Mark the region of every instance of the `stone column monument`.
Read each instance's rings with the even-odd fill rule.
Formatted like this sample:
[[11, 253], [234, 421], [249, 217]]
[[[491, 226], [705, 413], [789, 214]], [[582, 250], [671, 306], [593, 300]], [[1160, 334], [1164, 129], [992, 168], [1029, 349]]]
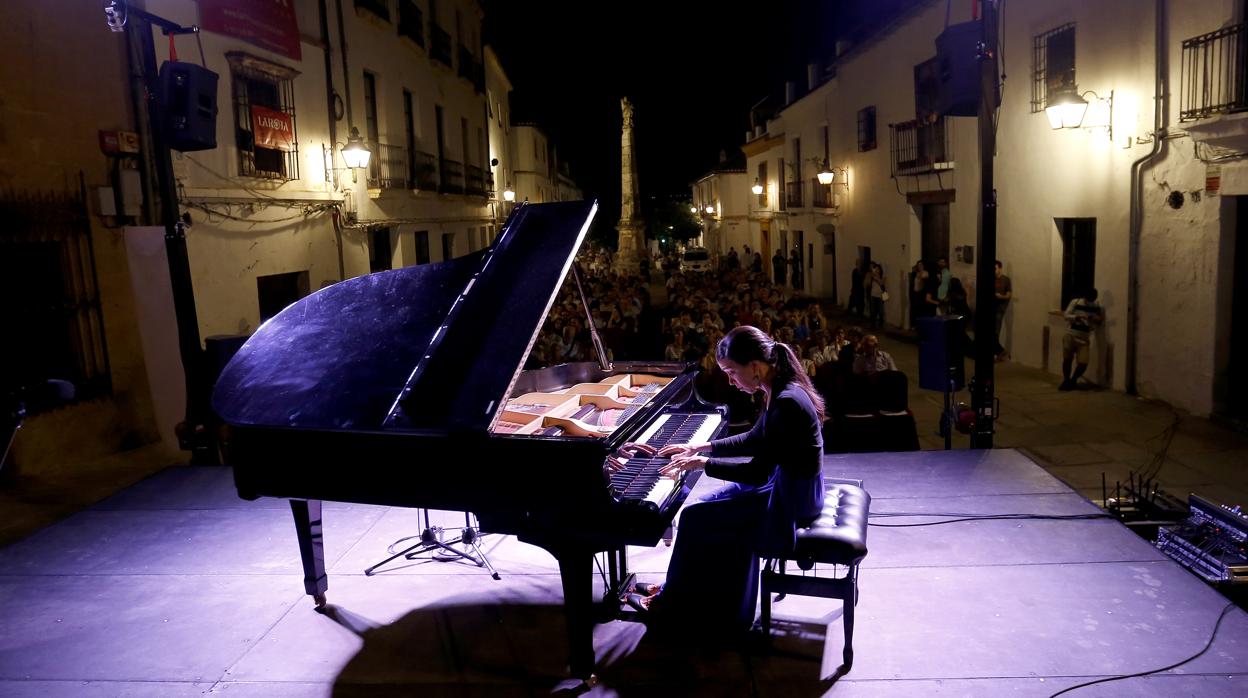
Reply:
[[615, 258], [614, 267], [617, 272], [638, 273], [639, 267], [640, 245], [644, 238], [644, 225], [637, 212], [640, 200], [635, 163], [633, 135], [633, 107], [627, 98], [622, 98], [621, 105], [623, 114], [621, 167], [622, 171], [621, 216], [618, 226], [618, 251]]

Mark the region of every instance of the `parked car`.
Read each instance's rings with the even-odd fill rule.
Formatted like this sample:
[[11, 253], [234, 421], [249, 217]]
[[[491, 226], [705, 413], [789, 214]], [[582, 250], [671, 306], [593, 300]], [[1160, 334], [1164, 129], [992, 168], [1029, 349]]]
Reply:
[[683, 254], [681, 260], [681, 271], [691, 271], [702, 272], [711, 270], [711, 264], [709, 252], [704, 248], [689, 248]]

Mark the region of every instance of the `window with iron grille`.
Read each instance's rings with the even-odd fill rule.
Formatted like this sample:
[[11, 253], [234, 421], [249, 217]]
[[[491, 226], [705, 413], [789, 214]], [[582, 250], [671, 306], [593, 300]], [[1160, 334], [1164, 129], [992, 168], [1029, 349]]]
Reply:
[[758, 164], [758, 171], [757, 182], [762, 186], [762, 190], [758, 197], [758, 205], [765, 208], [768, 204], [767, 195], [767, 163], [764, 161]]
[[857, 133], [858, 151], [863, 152], [874, 150], [877, 146], [876, 123], [876, 106], [869, 106], [857, 111]]
[[1033, 73], [1031, 103], [1031, 112], [1036, 113], [1044, 110], [1047, 105], [1050, 95], [1076, 89], [1075, 70], [1075, 23], [1069, 23], [1034, 37], [1033, 46]]
[[421, 10], [414, 0], [399, 0], [398, 11], [399, 18], [398, 29], [399, 35], [410, 39], [421, 47], [425, 47], [424, 28], [424, 18]]
[[920, 122], [927, 123], [934, 122], [941, 112], [940, 103], [940, 82], [937, 59], [933, 58], [916, 65], [913, 70], [914, 78], [916, 117]]
[[226, 56], [231, 65], [233, 101], [240, 175], [267, 179], [292, 180], [299, 178], [296, 123], [294, 102], [293, 79], [298, 72], [239, 52], [229, 52]]

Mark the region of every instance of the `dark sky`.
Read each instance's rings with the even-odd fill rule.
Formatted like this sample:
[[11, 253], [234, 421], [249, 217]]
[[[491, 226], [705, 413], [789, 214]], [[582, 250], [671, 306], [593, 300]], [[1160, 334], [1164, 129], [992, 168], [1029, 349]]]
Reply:
[[613, 225], [618, 216], [619, 181], [620, 97], [627, 95], [634, 104], [639, 179], [643, 195], [689, 194], [689, 184], [717, 164], [720, 149], [739, 147], [749, 126], [749, 108], [770, 93], [782, 94], [784, 79], [804, 81], [806, 61], [832, 54], [838, 23], [843, 27], [861, 25], [861, 17], [878, 15], [880, 6], [893, 6], [914, 0], [796, 0], [763, 4], [636, 0], [632, 2], [524, 2], [520, 0], [485, 0], [485, 41], [495, 48], [514, 86], [512, 101], [514, 119], [537, 122], [556, 142], [562, 157], [572, 162], [574, 177], [588, 196], [602, 199], [602, 215]]

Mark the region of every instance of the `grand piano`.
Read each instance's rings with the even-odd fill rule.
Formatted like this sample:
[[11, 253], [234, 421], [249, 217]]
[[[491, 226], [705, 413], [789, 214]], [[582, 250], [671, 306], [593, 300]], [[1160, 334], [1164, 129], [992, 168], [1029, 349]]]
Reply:
[[[600, 361], [521, 370], [566, 276], [582, 287], [573, 262], [598, 206], [590, 201], [518, 206], [491, 248], [450, 261], [376, 273], [340, 282], [298, 301], [262, 325], [225, 367], [214, 390], [213, 405], [223, 422], [223, 448], [241, 498], [277, 497], [290, 499], [308, 593], [323, 607], [328, 586], [323, 550], [322, 501], [332, 501], [474, 512], [484, 532], [507, 534], [550, 551], [558, 562], [563, 587], [571, 674], [587, 680], [594, 670], [593, 625], [619, 614], [619, 595], [631, 582], [624, 546], [657, 546], [688, 493], [688, 483], [657, 477], [658, 459], [625, 458], [625, 469], [610, 468], [606, 462], [625, 442], [680, 443], [716, 438], [726, 426], [724, 408], [703, 403], [694, 390], [695, 368], [681, 363], [607, 363], [595, 334]], [[595, 556], [602, 554], [608, 563], [602, 598], [594, 595]]]

